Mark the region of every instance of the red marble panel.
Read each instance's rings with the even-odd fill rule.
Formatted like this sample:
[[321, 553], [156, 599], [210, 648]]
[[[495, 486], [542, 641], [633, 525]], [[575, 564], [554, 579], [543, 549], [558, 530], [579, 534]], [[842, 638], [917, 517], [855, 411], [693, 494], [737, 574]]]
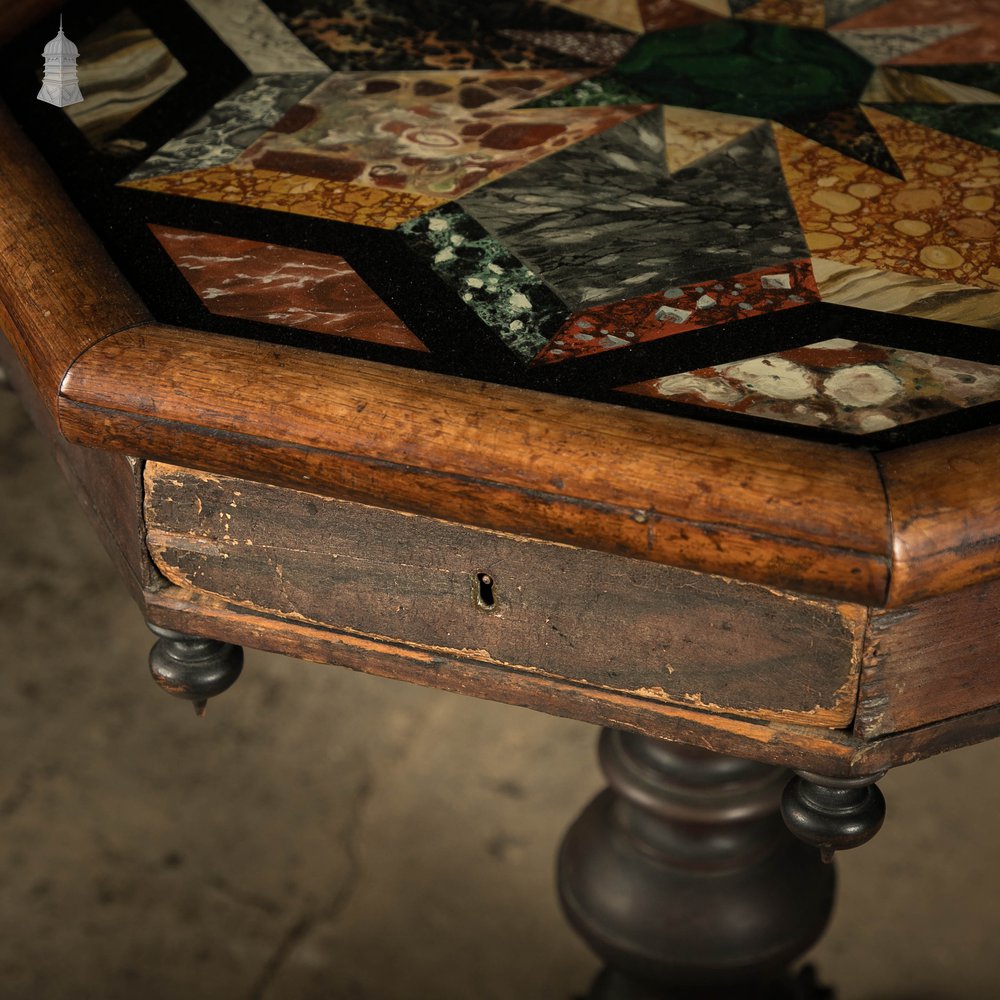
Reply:
[[575, 314], [535, 358], [533, 363], [553, 363], [650, 341], [686, 331], [714, 326], [819, 301], [819, 295], [809, 260], [799, 260], [782, 265], [763, 268], [751, 273], [693, 283], [632, 299], [595, 307]]
[[894, 62], [911, 65], [940, 65], [958, 63], [987, 63], [1000, 61], [1000, 0], [895, 0], [837, 24], [837, 31], [872, 28], [905, 27], [936, 24], [968, 25], [972, 30], [949, 37]]
[[344, 260], [338, 256], [265, 243], [154, 225], [149, 227], [211, 313], [426, 352], [426, 348]]
[[646, 31], [654, 31], [679, 28], [718, 19], [718, 15], [703, 8], [689, 4], [681, 0], [640, 0], [639, 5], [641, 18]]

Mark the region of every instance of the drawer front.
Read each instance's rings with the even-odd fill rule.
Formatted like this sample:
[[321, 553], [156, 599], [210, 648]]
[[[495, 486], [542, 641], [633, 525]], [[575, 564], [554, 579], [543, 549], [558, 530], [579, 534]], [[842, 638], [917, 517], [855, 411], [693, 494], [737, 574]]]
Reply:
[[813, 600], [707, 574], [395, 512], [293, 490], [150, 463], [145, 471], [147, 543], [157, 567], [173, 583], [278, 616], [460, 654], [489, 668], [492, 663], [670, 703], [741, 715], [832, 727], [848, 726], [854, 713], [865, 608]]

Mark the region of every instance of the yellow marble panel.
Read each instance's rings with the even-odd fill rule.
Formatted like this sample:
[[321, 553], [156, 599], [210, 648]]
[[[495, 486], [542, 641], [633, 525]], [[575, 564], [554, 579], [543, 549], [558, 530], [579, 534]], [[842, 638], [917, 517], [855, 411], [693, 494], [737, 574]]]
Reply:
[[823, 28], [825, 24], [825, 8], [823, 0], [762, 0], [739, 13], [738, 18], [782, 24], [796, 27], [813, 28]]
[[644, 31], [638, 0], [554, 0], [556, 5], [569, 9], [577, 13], [639, 33]]
[[729, 0], [687, 0], [691, 5], [725, 17], [731, 16], [731, 12]]
[[668, 171], [672, 173], [691, 164], [742, 136], [761, 123], [761, 119], [696, 109], [669, 106], [662, 109], [664, 126], [665, 154]]
[[902, 273], [881, 271], [873, 267], [848, 264], [813, 256], [812, 266], [822, 300], [830, 303], [939, 321], [952, 322], [988, 329], [1000, 329], [1000, 288], [974, 287]]
[[1000, 281], [1000, 252], [996, 239], [1000, 218], [994, 199], [1000, 178], [1000, 153], [873, 109], [864, 109], [906, 178], [900, 180], [818, 144], [782, 126], [773, 127], [784, 173], [808, 245], [813, 254], [836, 262], [980, 287], [995, 288]]
[[950, 104], [997, 103], [1000, 99], [998, 95], [982, 89], [950, 81], [937, 79], [906, 71], [883, 66], [876, 69], [860, 100], [869, 103], [904, 103], [908, 102]]
[[318, 178], [251, 168], [232, 164], [126, 182], [124, 186], [217, 202], [240, 204], [265, 209], [352, 223], [376, 228], [391, 229], [444, 203], [445, 199], [437, 200], [414, 194], [390, 191]]

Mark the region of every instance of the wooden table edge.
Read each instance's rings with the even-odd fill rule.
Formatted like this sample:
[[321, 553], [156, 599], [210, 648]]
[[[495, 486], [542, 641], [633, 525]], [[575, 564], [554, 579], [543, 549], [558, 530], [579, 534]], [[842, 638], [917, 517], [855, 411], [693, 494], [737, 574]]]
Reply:
[[394, 509], [641, 558], [835, 599], [880, 605], [886, 597], [889, 543], [882, 485], [873, 458], [867, 453], [654, 413], [638, 411], [212, 334], [150, 324], [111, 335], [84, 352], [63, 380], [57, 413], [63, 434], [80, 443]]
[[[1000, 475], [1000, 429], [994, 427], [881, 454], [701, 421], [571, 399], [151, 323], [147, 311], [10, 114], [0, 107], [0, 140], [9, 154], [0, 163], [0, 324], [68, 441], [222, 472], [732, 577], [784, 589], [879, 607], [899, 606], [1000, 576], [1000, 505], [994, 485]], [[268, 367], [239, 372], [239, 363], [268, 356]], [[294, 420], [278, 419], [294, 403]], [[137, 393], [129, 378], [146, 382]]]

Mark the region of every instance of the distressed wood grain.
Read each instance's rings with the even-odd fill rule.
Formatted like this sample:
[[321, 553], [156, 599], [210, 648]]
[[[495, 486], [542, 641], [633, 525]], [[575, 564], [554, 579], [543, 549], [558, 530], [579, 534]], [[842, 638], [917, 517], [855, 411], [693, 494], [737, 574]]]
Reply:
[[1000, 427], [991, 427], [886, 453], [878, 457], [887, 489], [892, 527], [892, 570], [887, 605], [897, 607], [1000, 577]]
[[1000, 619], [1000, 580], [974, 586], [898, 610], [872, 612], [866, 641], [856, 730], [867, 739], [894, 733], [1000, 704], [1000, 650], [997, 643], [997, 624]]
[[674, 705], [525, 672], [499, 665], [485, 673], [481, 663], [446, 651], [421, 649], [388, 640], [354, 635], [326, 627], [284, 619], [228, 603], [210, 594], [169, 586], [147, 596], [146, 613], [151, 621], [169, 628], [186, 629], [216, 639], [399, 680], [700, 747], [727, 754], [836, 777], [867, 776], [996, 736], [1000, 731], [1000, 707], [994, 707], [867, 742], [851, 732], [770, 720], [751, 719]]
[[72, 363], [84, 350], [108, 334], [148, 320], [148, 311], [115, 267], [92, 231], [88, 228], [46, 164], [0, 102], [0, 224], [0, 328], [50, 411], [56, 411], [59, 386]]
[[142, 508], [143, 481], [141, 461], [117, 452], [107, 452], [68, 443], [62, 436], [30, 377], [4, 338], [0, 335], [0, 361], [21, 401], [37, 429], [47, 438], [60, 469], [137, 602], [143, 604], [144, 591], [161, 586], [164, 581], [152, 563], [145, 542], [145, 529]]
[[[426, 647], [456, 650], [492, 665], [497, 663], [661, 700], [757, 717], [778, 717], [828, 727], [846, 726], [853, 717], [865, 608], [800, 598], [714, 576], [398, 513], [303, 492], [150, 463], [146, 472], [147, 543], [161, 572], [176, 585], [202, 590], [263, 611]], [[483, 606], [478, 580], [488, 577], [492, 607]]]
[[227, 602], [208, 593], [171, 586], [147, 597], [147, 615], [152, 622], [255, 648], [443, 690], [684, 743], [752, 759], [846, 776], [851, 773], [859, 742], [848, 732], [785, 722], [745, 718], [666, 703], [525, 671], [499, 664], [485, 672], [481, 661], [446, 650], [423, 649], [384, 638], [361, 636], [310, 623], [288, 620]]
[[214, 335], [148, 325], [108, 338], [84, 354], [64, 381], [59, 420], [64, 433], [83, 444], [137, 451], [150, 457], [397, 509], [848, 600], [882, 602], [887, 580], [887, 537], [882, 488], [870, 454], [688, 420]]

